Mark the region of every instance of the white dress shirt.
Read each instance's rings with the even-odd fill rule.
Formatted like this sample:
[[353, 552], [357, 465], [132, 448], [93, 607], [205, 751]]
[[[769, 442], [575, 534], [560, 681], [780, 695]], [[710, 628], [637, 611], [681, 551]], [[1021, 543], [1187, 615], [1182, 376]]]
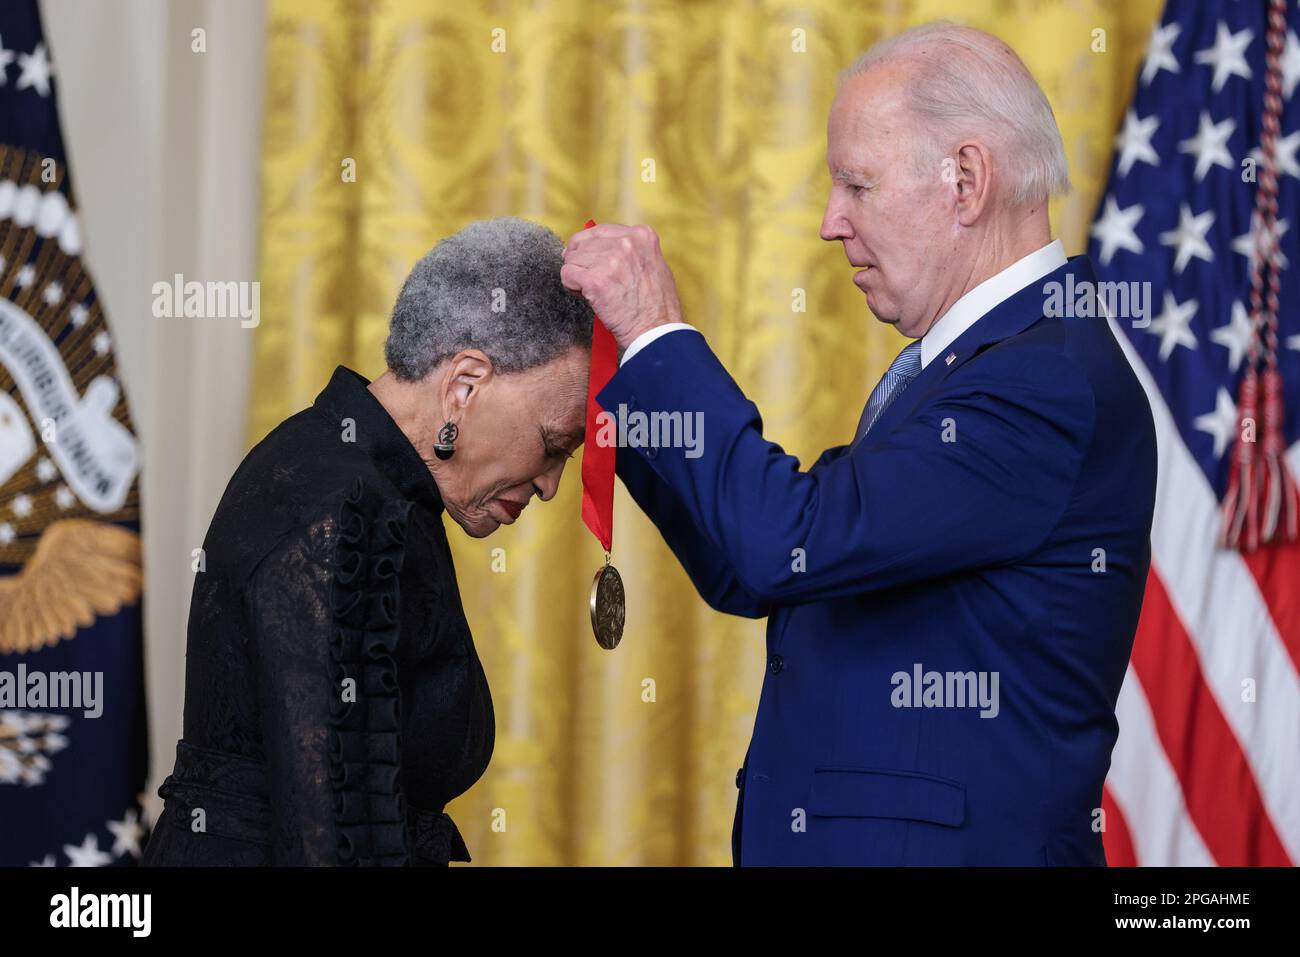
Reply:
[[976, 286], [957, 300], [948, 311], [936, 320], [921, 340], [921, 365], [923, 369], [946, 348], [983, 316], [1021, 290], [1066, 264], [1067, 260], [1060, 240], [1055, 240], [1023, 258]]
[[637, 337], [626, 349], [620, 361], [620, 366], [625, 363], [637, 352], [666, 333], [681, 329], [695, 329], [690, 324], [678, 322], [664, 324], [653, 328]]
[[[1067, 260], [1060, 240], [1054, 240], [981, 283], [959, 298], [947, 312], [936, 321], [922, 338], [921, 363], [923, 368], [983, 316], [1014, 294], [1066, 264]], [[695, 328], [687, 323], [668, 323], [651, 329], [637, 337], [624, 352], [619, 365], [624, 364], [640, 350], [663, 335], [676, 330]]]

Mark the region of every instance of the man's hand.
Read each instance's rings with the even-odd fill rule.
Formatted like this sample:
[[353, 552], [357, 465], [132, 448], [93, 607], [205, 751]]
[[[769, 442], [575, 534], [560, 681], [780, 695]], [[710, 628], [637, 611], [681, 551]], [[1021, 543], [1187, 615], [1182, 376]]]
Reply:
[[561, 277], [564, 286], [584, 297], [614, 337], [620, 349], [625, 350], [639, 335], [659, 325], [682, 321], [681, 307], [672, 273], [662, 255], [657, 234], [647, 225], [626, 226], [615, 224], [601, 224], [574, 234], [565, 248]]

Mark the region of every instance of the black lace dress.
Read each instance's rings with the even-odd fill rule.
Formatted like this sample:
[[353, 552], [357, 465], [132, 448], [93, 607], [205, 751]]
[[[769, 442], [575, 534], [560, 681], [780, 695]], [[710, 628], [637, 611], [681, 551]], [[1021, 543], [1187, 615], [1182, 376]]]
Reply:
[[442, 808], [483, 775], [494, 747], [494, 718], [489, 689], [464, 616], [442, 518], [443, 507], [436, 484], [418, 454], [358, 374], [340, 366], [313, 406], [285, 421], [249, 453], [227, 487], [204, 542], [205, 568], [196, 574], [188, 631], [183, 739], [178, 742], [175, 769], [158, 790], [166, 805], [143, 856], [145, 865], [438, 865], [471, 859], [460, 834]]

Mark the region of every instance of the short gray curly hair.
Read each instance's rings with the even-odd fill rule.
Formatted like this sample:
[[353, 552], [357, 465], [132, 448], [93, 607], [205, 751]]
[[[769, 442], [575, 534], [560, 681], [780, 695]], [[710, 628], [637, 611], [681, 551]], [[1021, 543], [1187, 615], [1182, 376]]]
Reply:
[[590, 349], [594, 315], [586, 301], [567, 292], [560, 281], [563, 243], [553, 231], [538, 223], [512, 217], [476, 221], [442, 240], [412, 268], [396, 300], [385, 347], [386, 363], [400, 381], [421, 380], [441, 362], [466, 348], [481, 349], [501, 372], [518, 372], [549, 362], [574, 346]]

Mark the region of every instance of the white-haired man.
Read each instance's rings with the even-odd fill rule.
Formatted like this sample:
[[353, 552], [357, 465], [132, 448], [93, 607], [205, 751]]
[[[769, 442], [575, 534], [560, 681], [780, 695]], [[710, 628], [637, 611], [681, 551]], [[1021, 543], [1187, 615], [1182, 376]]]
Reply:
[[761, 419], [696, 332], [684, 325], [672, 277], [649, 227], [604, 226], [577, 234], [566, 248], [565, 285], [585, 296], [625, 350], [620, 370], [598, 396], [601, 406], [704, 413], [703, 455], [662, 448], [620, 451], [618, 472], [712, 606], [737, 615], [768, 616], [768, 670], [740, 786], [732, 849], [737, 864], [1103, 864], [1101, 792], [1117, 730], [1114, 710], [1138, 619], [1148, 564], [1156, 453], [1150, 410], [1104, 319], [1063, 316], [1051, 306], [1054, 288], [1095, 289], [1091, 266], [1051, 240], [1046, 201], [1069, 186], [1061, 138], [1046, 98], [1016, 54], [989, 33], [934, 23], [880, 43], [845, 72], [829, 116], [827, 162], [833, 180], [820, 236], [841, 242], [873, 314], [911, 339], [869, 396], [853, 440], [824, 453], [808, 471], [761, 435]]

